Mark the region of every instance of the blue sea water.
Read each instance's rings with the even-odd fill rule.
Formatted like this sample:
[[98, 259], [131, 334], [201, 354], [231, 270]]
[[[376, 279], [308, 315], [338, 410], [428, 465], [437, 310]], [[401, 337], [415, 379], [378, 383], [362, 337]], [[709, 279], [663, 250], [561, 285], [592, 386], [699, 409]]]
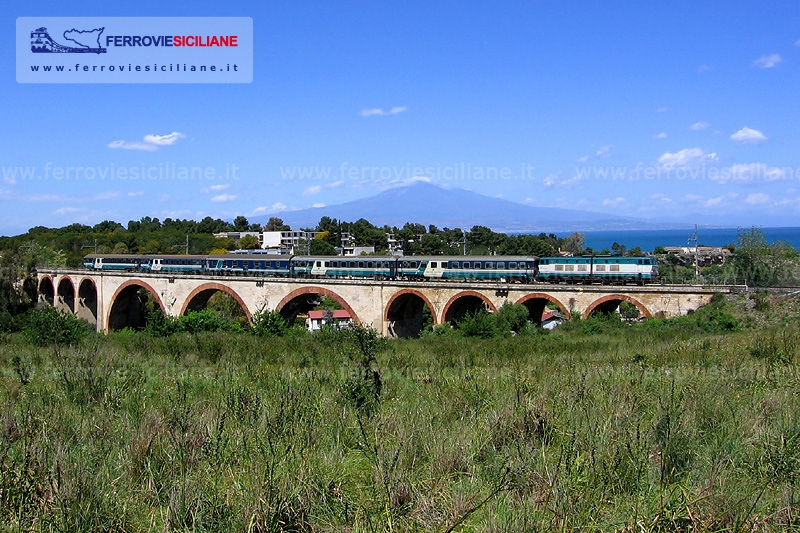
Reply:
[[[668, 230], [620, 230], [583, 232], [585, 236], [585, 246], [591, 248], [597, 252], [605, 248], [610, 249], [615, 241], [623, 245], [629, 250], [638, 246], [645, 252], [652, 252], [656, 246], [681, 246], [694, 245], [694, 229]], [[705, 228], [699, 227], [698, 232], [698, 241], [701, 246], [724, 246], [728, 244], [736, 244], [738, 240], [739, 228]], [[779, 241], [787, 242], [800, 251], [800, 227], [782, 227], [780, 228], [760, 228], [769, 244]], [[571, 233], [556, 233], [560, 237], [565, 237]], [[746, 231], [751, 228], [741, 228]]]

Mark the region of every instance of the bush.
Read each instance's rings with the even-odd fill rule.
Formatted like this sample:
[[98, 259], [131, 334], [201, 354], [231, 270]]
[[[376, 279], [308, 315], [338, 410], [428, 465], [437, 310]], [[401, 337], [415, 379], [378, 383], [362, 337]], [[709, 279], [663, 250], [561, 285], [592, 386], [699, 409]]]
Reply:
[[469, 337], [491, 338], [498, 335], [498, 329], [493, 316], [484, 310], [481, 310], [474, 313], [466, 315], [458, 325], [458, 329], [464, 336]]
[[507, 300], [500, 308], [494, 316], [496, 326], [498, 331], [502, 334], [510, 332], [518, 333], [525, 328], [528, 322], [529, 313], [527, 307], [521, 304], [514, 304]]
[[53, 344], [66, 345], [76, 344], [92, 332], [92, 328], [86, 321], [79, 319], [63, 310], [59, 310], [51, 306], [47, 306], [40, 310], [31, 310], [28, 314], [26, 335], [30, 343], [39, 346], [44, 346]]
[[268, 311], [264, 310], [253, 315], [252, 320], [252, 332], [258, 336], [282, 336], [286, 334], [288, 327], [284, 318], [278, 310]]

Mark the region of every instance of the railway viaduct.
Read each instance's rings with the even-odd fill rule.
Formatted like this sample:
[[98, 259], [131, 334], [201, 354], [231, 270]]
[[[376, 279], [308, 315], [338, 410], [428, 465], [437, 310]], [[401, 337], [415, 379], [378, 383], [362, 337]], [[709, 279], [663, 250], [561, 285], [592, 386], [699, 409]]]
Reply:
[[142, 300], [149, 297], [169, 316], [181, 316], [189, 311], [203, 309], [213, 294], [221, 291], [231, 296], [240, 306], [248, 319], [258, 311], [278, 309], [290, 322], [313, 306], [322, 297], [330, 297], [348, 311], [354, 320], [369, 325], [386, 336], [415, 336], [422, 327], [423, 308], [427, 305], [435, 324], [457, 321], [467, 313], [480, 309], [495, 311], [507, 301], [526, 305], [532, 320], [539, 322], [545, 308], [558, 308], [563, 315], [587, 317], [596, 312], [612, 312], [624, 301], [631, 302], [645, 317], [668, 317], [686, 314], [709, 302], [715, 292], [728, 292], [731, 288], [675, 285], [621, 286], [525, 284], [485, 282], [429, 281], [422, 282], [400, 281], [288, 279], [236, 276], [173, 275], [160, 273], [100, 272], [85, 270], [43, 269], [38, 272], [39, 299], [83, 318], [103, 332], [143, 325]]

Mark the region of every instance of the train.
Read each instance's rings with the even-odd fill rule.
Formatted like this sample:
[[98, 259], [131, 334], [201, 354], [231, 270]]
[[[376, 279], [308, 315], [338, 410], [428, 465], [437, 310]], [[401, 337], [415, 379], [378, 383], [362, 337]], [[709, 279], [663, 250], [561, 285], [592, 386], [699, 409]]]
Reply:
[[466, 280], [527, 283], [534, 282], [565, 283], [649, 283], [658, 280], [658, 264], [654, 257], [581, 256], [573, 257], [495, 256], [415, 256], [393, 257], [369, 256], [347, 257], [325, 256], [272, 255], [256, 253], [235, 253], [215, 255], [164, 255], [90, 254], [84, 257], [84, 267], [91, 270], [157, 272], [184, 274], [238, 275], [295, 278], [347, 279]]

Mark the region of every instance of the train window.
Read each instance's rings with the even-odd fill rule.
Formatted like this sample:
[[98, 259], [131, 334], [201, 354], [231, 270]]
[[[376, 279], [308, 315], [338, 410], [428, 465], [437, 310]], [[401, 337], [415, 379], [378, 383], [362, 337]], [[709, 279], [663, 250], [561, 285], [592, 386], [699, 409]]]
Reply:
[[374, 268], [374, 263], [371, 261], [367, 263], [367, 268]]
[[364, 268], [364, 263], [363, 261], [359, 261], [358, 264], [358, 268]]
[[645, 259], [644, 262], [644, 264], [649, 265], [651, 264], [651, 260], [649, 259]]
[[640, 265], [644, 264], [643, 263], [643, 262], [640, 258], [638, 261], [639, 266]]
[[558, 271], [563, 271], [564, 269], [564, 265], [562, 264], [555, 264], [555, 270]]
[[617, 264], [611, 264], [613, 265], [609, 265], [609, 271], [615, 272], [619, 272], [619, 265]]
[[603, 264], [597, 264], [599, 265], [595, 265], [595, 270], [598, 272], [603, 272], [606, 270], [606, 266]]
[[437, 268], [437, 262], [434, 261], [430, 263], [431, 268]]
[[480, 262], [474, 262], [473, 265], [474, 269], [481, 269], [482, 267], [482, 263]]
[[571, 264], [569, 264], [565, 266], [565, 270], [570, 272], [574, 271], [574, 269], [575, 265]]
[[460, 267], [460, 263], [456, 261], [451, 261], [450, 264], [450, 268], [453, 269], [459, 269]]
[[496, 267], [498, 269], [505, 269], [505, 262], [497, 262]]
[[489, 262], [485, 263], [485, 268], [488, 269], [493, 269], [494, 267], [494, 263], [492, 262]]
[[512, 269], [517, 269], [517, 263], [515, 262], [510, 262], [509, 264], [509, 268]]
[[582, 271], [583, 272], [588, 271], [588, 265], [584, 264], [580, 264], [582, 265], [578, 265], [578, 271]]

